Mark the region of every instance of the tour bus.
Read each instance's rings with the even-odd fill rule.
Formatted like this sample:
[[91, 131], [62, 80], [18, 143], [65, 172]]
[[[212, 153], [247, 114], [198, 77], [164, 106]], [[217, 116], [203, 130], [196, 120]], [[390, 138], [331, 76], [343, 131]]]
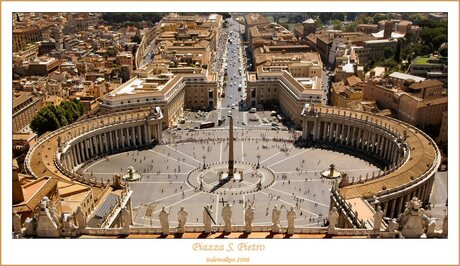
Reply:
[[215, 125], [215, 123], [213, 122], [204, 122], [200, 124], [200, 129], [209, 128], [214, 127]]

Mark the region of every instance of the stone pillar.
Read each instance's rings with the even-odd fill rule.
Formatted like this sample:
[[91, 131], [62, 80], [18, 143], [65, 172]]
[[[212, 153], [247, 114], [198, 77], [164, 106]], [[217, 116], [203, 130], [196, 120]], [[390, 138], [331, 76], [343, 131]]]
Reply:
[[359, 126], [355, 125], [354, 124], [352, 136], [351, 146], [355, 147], [356, 149], [357, 145], [357, 133], [358, 129], [357, 127]]
[[327, 123], [325, 120], [323, 123], [323, 127], [322, 140], [326, 140], [327, 132]]
[[72, 169], [77, 163], [77, 159], [75, 146], [72, 146], [71, 149], [72, 165]]
[[390, 139], [386, 138], [386, 144], [385, 142], [384, 152], [383, 156], [384, 160], [389, 160], [387, 159], [389, 151], [389, 147]]
[[228, 165], [228, 179], [233, 178], [234, 170], [234, 159], [233, 143], [234, 139], [233, 132], [233, 118], [234, 117], [230, 116], [229, 125], [229, 146]]
[[384, 202], [383, 207], [383, 211], [386, 217], [387, 215], [388, 217], [387, 213], [389, 205], [389, 201], [385, 201], [387, 202]]
[[93, 143], [93, 137], [90, 137], [88, 140], [88, 142], [90, 149], [89, 148], [90, 154], [90, 158], [94, 158], [95, 154]]
[[394, 218], [395, 217], [395, 213], [396, 199], [392, 199], [391, 202], [391, 204], [389, 216], [390, 218]]
[[120, 139], [119, 131], [117, 128], [115, 131], [115, 146], [117, 150], [119, 149], [119, 145]]
[[127, 132], [124, 132], [128, 130], [125, 128], [121, 128], [120, 130], [122, 138], [121, 143], [121, 148], [124, 149], [127, 144], [126, 145], [127, 139]]
[[349, 123], [347, 126], [348, 127], [346, 141], [346, 145], [349, 146], [351, 142], [351, 131], [352, 127]]
[[139, 124], [137, 127], [137, 132], [138, 132], [137, 136], [138, 144], [139, 146], [143, 144], [143, 143], [142, 139], [143, 140], [141, 132], [141, 127]]
[[81, 147], [80, 143], [81, 144], [79, 141], [78, 143], [76, 143], [75, 147], [76, 147], [78, 162], [77, 164], [81, 164], [81, 163], [83, 160]]

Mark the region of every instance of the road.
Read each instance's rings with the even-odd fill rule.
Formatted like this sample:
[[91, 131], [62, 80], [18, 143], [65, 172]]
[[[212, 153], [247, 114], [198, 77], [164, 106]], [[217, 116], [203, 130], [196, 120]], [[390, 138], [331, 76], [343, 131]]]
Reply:
[[146, 48], [144, 52], [144, 56], [141, 61], [140, 64], [140, 66], [142, 66], [146, 64], [148, 64], [152, 61], [153, 57], [153, 51], [155, 47], [155, 39], [153, 39]]
[[[241, 33], [244, 28], [240, 23], [232, 19], [227, 20], [229, 26], [225, 29], [228, 33], [226, 57], [224, 59], [224, 71], [226, 71], [226, 85], [223, 91], [225, 97], [221, 99], [220, 109], [218, 107], [219, 117], [224, 117], [231, 113], [235, 122], [235, 126], [243, 125], [247, 123], [247, 112], [245, 112], [245, 80], [246, 78], [245, 67], [243, 63], [245, 59], [242, 49], [241, 37]], [[227, 119], [224, 125], [228, 123]]]
[[322, 99], [322, 103], [325, 105], [329, 105], [331, 104], [330, 99], [331, 92], [330, 91], [329, 81], [329, 77], [324, 67], [322, 70], [322, 77], [321, 75], [322, 81], [322, 88], [323, 92]]

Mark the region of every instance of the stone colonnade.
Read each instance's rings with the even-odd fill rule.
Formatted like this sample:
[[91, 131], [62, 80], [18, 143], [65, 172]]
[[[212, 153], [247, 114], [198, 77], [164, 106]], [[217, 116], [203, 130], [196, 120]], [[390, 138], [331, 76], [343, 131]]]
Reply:
[[99, 156], [137, 147], [141, 147], [151, 144], [154, 140], [161, 141], [161, 123], [154, 123], [144, 120], [139, 120], [135, 122], [127, 122], [106, 127], [85, 133], [70, 141], [64, 149], [60, 156], [60, 161], [63, 167], [69, 170], [73, 170], [80, 165], [91, 159]]

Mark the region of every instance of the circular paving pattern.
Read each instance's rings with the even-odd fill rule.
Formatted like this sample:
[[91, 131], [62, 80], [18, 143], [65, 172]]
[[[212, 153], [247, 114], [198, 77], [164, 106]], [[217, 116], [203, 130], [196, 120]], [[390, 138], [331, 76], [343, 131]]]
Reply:
[[[113, 155], [94, 162], [84, 168], [83, 173], [109, 179], [115, 174], [126, 173], [129, 166], [133, 166], [143, 177], [137, 182], [130, 182], [130, 186], [133, 191], [132, 199], [135, 224], [159, 226], [158, 215], [163, 205], [170, 213], [170, 226], [177, 226], [177, 213], [182, 205], [188, 212], [187, 225], [202, 225], [203, 206], [212, 205], [212, 214], [217, 224], [222, 224], [221, 212], [223, 204], [230, 203], [233, 211], [232, 223], [236, 225], [244, 225], [244, 209], [250, 202], [255, 208], [254, 225], [271, 225], [271, 212], [275, 204], [282, 209], [281, 218], [281, 225], [287, 225], [286, 209], [295, 208], [297, 215], [295, 222], [298, 226], [315, 226], [322, 223], [329, 211], [330, 198], [329, 190], [335, 181], [321, 178], [321, 173], [334, 164], [337, 170], [355, 177], [370, 175], [379, 171], [377, 167], [361, 159], [339, 152], [321, 149], [295, 147], [292, 142], [292, 138], [288, 132], [264, 130], [235, 130], [234, 156], [237, 173], [242, 172], [242, 180], [229, 180], [216, 189], [220, 172], [227, 172], [228, 149], [227, 130], [219, 130], [213, 129], [194, 132], [181, 132], [170, 136], [176, 143], [162, 144], [148, 150], [132, 151]], [[257, 161], [261, 164], [257, 170]], [[206, 167], [203, 171], [203, 161]]]
[[194, 188], [204, 192], [222, 195], [243, 195], [257, 192], [268, 187], [274, 183], [275, 179], [275, 174], [266, 167], [257, 167], [257, 164], [246, 162], [247, 163], [239, 162], [234, 164], [236, 175], [232, 178], [227, 178], [228, 166], [228, 162], [218, 162], [207, 165], [205, 169], [201, 168], [196, 168], [189, 173], [187, 179], [189, 185]]

